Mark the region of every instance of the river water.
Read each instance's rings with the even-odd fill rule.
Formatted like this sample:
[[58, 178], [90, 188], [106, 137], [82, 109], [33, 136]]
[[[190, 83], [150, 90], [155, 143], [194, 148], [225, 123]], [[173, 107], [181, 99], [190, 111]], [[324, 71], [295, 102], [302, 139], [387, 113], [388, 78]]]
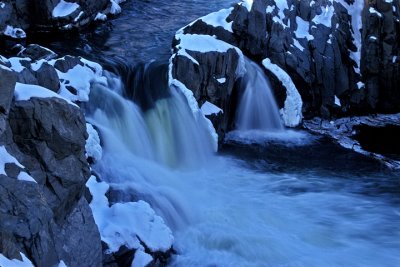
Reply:
[[[170, 262], [171, 266], [394, 266], [400, 266], [400, 183], [399, 174], [386, 169], [379, 164], [365, 157], [343, 149], [325, 139], [299, 131], [287, 131], [277, 134], [254, 131], [233, 133], [217, 155], [213, 154], [207, 136], [202, 131], [201, 123], [192, 124], [195, 119], [179, 94], [171, 93], [170, 98], [158, 100], [152, 110], [142, 111], [135, 104], [116, 95], [119, 90], [99, 92], [99, 99], [115, 99], [110, 114], [97, 99], [90, 103], [99, 110], [87, 116], [101, 131], [104, 142], [104, 158], [95, 167], [104, 180], [149, 202], [164, 219], [174, 232], [176, 254]], [[65, 41], [48, 40], [47, 45], [56, 50], [83, 55], [95, 60], [113, 59], [131, 62], [168, 61], [171, 40], [176, 30], [198, 17], [219, 9], [229, 7], [232, 1], [136, 1], [125, 2], [121, 15], [91, 32], [84, 32], [66, 48]], [[173, 118], [175, 112], [179, 112], [180, 123]], [[179, 163], [184, 159], [191, 163], [182, 167]]]

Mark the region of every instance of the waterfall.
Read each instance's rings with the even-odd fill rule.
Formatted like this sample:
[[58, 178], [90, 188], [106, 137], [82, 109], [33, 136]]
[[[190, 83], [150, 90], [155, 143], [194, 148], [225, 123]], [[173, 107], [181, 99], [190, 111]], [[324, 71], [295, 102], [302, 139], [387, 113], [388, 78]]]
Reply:
[[[174, 89], [163, 85], [166, 92], [159, 94], [155, 93], [160, 88], [151, 88], [155, 82], [143, 83], [140, 88], [126, 88], [116, 75], [108, 74], [108, 82], [93, 83], [87, 110], [89, 120], [101, 131], [106, 151], [120, 153], [124, 150], [144, 159], [152, 160], [170, 167], [192, 167], [202, 165], [213, 152], [213, 139], [208, 129], [205, 119], [198, 116], [194, 117], [183, 94]], [[128, 95], [146, 95], [147, 102], [141, 102], [142, 107], [120, 95], [124, 93]], [[162, 95], [158, 100], [155, 95]], [[146, 69], [142, 69], [147, 77]], [[142, 89], [146, 92], [137, 92]], [[160, 77], [152, 77], [156, 80]]]
[[283, 131], [284, 129], [274, 97], [271, 91], [271, 86], [262, 69], [255, 63], [248, 59], [246, 59], [246, 67], [247, 71], [240, 84], [240, 88], [243, 93], [243, 95], [239, 103], [236, 116], [236, 123], [237, 129], [241, 131], [252, 130], [260, 130], [268, 132], [276, 132]]

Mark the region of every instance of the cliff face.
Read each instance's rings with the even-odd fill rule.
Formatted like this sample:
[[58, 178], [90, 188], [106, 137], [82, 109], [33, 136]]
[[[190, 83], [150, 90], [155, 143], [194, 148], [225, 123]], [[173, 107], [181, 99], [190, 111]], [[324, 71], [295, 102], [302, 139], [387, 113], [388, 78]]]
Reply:
[[[207, 84], [214, 80], [214, 73], [207, 74], [210, 64], [202, 64], [201, 58], [195, 54], [189, 54], [196, 60], [200, 59], [194, 71], [180, 72], [175, 70], [188, 63], [181, 51], [186, 48], [178, 43], [181, 35], [208, 35], [239, 48], [244, 55], [259, 63], [267, 58], [289, 75], [301, 95], [303, 103], [303, 117], [308, 118], [319, 115], [326, 118], [358, 113], [379, 112], [394, 112], [400, 110], [400, 88], [399, 83], [400, 5], [399, 1], [352, 1], [348, 0], [328, 1], [292, 1], [256, 0], [241, 2], [232, 9], [220, 11], [201, 18], [182, 29], [175, 39], [176, 58], [182, 58], [173, 62], [174, 78], [183, 81], [187, 88], [192, 89], [199, 102], [213, 101], [208, 94], [201, 93], [194, 82], [200, 75], [203, 84]], [[276, 75], [266, 69], [266, 74], [270, 76], [279, 105], [283, 107], [286, 96], [285, 87]], [[234, 92], [233, 82], [220, 86], [219, 90]], [[215, 57], [214, 62], [220, 62], [219, 57]], [[229, 75], [234, 76], [234, 69]]]

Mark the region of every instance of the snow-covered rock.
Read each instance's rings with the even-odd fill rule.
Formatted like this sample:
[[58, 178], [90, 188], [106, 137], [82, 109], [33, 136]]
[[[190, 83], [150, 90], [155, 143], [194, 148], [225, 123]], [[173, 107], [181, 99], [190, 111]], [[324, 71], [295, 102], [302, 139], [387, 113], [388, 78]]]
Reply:
[[134, 262], [136, 267], [140, 263], [148, 262], [152, 261], [152, 256], [143, 252], [147, 249], [153, 253], [159, 252], [166, 253], [172, 248], [173, 238], [171, 230], [165, 224], [162, 218], [156, 214], [149, 204], [143, 201], [121, 203], [117, 203], [110, 206], [107, 198], [105, 195], [109, 189], [109, 185], [104, 182], [97, 182], [95, 177], [93, 176], [88, 180], [87, 185], [93, 197], [90, 204], [96, 223], [99, 228], [102, 240], [108, 245], [108, 253], [117, 252], [122, 245], [130, 249], [136, 250], [136, 254], [139, 256]]

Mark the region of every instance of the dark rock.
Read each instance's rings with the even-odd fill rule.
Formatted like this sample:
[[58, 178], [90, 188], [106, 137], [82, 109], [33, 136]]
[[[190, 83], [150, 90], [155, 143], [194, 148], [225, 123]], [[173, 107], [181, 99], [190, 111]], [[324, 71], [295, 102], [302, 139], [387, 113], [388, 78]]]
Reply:
[[6, 114], [8, 114], [11, 103], [13, 97], [15, 86], [17, 80], [17, 76], [15, 72], [9, 69], [7, 69], [0, 67], [0, 78], [1, 76], [0, 83], [0, 115], [1, 113]]
[[84, 65], [80, 60], [78, 57], [66, 56], [64, 58], [60, 59], [55, 62], [54, 67], [60, 71], [65, 73], [69, 70], [73, 68], [78, 65], [84, 66], [82, 65]]
[[18, 82], [20, 83], [29, 84], [38, 85], [38, 81], [33, 72], [28, 68], [24, 68], [21, 72], [18, 73]]
[[45, 61], [41, 66], [36, 72], [36, 77], [39, 85], [49, 89], [57, 93], [60, 87], [60, 83], [57, 72], [54, 67], [49, 64]]
[[85, 121], [83, 115], [77, 108], [59, 99], [32, 99], [34, 100], [16, 102], [12, 109], [9, 116], [11, 135], [15, 143], [10, 145], [10, 151], [13, 151], [16, 157], [30, 172], [35, 178], [40, 185], [44, 186], [44, 194], [55, 215], [56, 220], [63, 220], [66, 216], [73, 208], [76, 202], [81, 196], [85, 187], [85, 184], [90, 174], [85, 155], [85, 140], [87, 137]]
[[4, 166], [5, 171], [8, 177], [13, 178], [17, 178], [21, 171], [24, 169], [18, 166], [14, 163], [6, 163]]
[[48, 60], [55, 59], [57, 56], [57, 54], [50, 50], [46, 48], [36, 44], [30, 44], [19, 53], [18, 54], [19, 57], [28, 57], [32, 59], [32, 61], [35, 61], [43, 59]]
[[[193, 91], [194, 95], [200, 106], [207, 101], [211, 102], [222, 109], [226, 115], [223, 121], [218, 128], [220, 133], [223, 137], [223, 132], [228, 129], [234, 112], [232, 96], [236, 79], [236, 73], [239, 62], [239, 56], [235, 49], [230, 49], [223, 53], [215, 52], [204, 53], [193, 51], [186, 51], [200, 64], [198, 65], [186, 57], [178, 55], [173, 58], [172, 62], [173, 64], [172, 77], [180, 81], [189, 89]], [[225, 78], [225, 83], [219, 83], [218, 78]]]
[[89, 167], [86, 161], [85, 154], [86, 124], [82, 113], [78, 108], [57, 98], [39, 99], [34, 98], [29, 101], [21, 101], [13, 103], [7, 120], [6, 131], [0, 138], [0, 144], [6, 146], [8, 151], [25, 167], [24, 171], [28, 172], [38, 183], [28, 182], [15, 179], [22, 169], [14, 164], [6, 164], [5, 169], [8, 176], [0, 175], [0, 252], [9, 258], [20, 258], [19, 252], [23, 253], [37, 266], [57, 266], [61, 259], [69, 266], [101, 266], [102, 254], [100, 236], [89, 206], [83, 195], [85, 184], [90, 174]]
[[78, 202], [76, 206], [62, 225], [52, 224], [55, 235], [56, 250], [59, 257], [63, 259], [67, 266], [101, 266], [102, 258], [102, 249], [100, 239], [100, 234], [93, 218], [91, 210], [86, 200], [83, 196]]

